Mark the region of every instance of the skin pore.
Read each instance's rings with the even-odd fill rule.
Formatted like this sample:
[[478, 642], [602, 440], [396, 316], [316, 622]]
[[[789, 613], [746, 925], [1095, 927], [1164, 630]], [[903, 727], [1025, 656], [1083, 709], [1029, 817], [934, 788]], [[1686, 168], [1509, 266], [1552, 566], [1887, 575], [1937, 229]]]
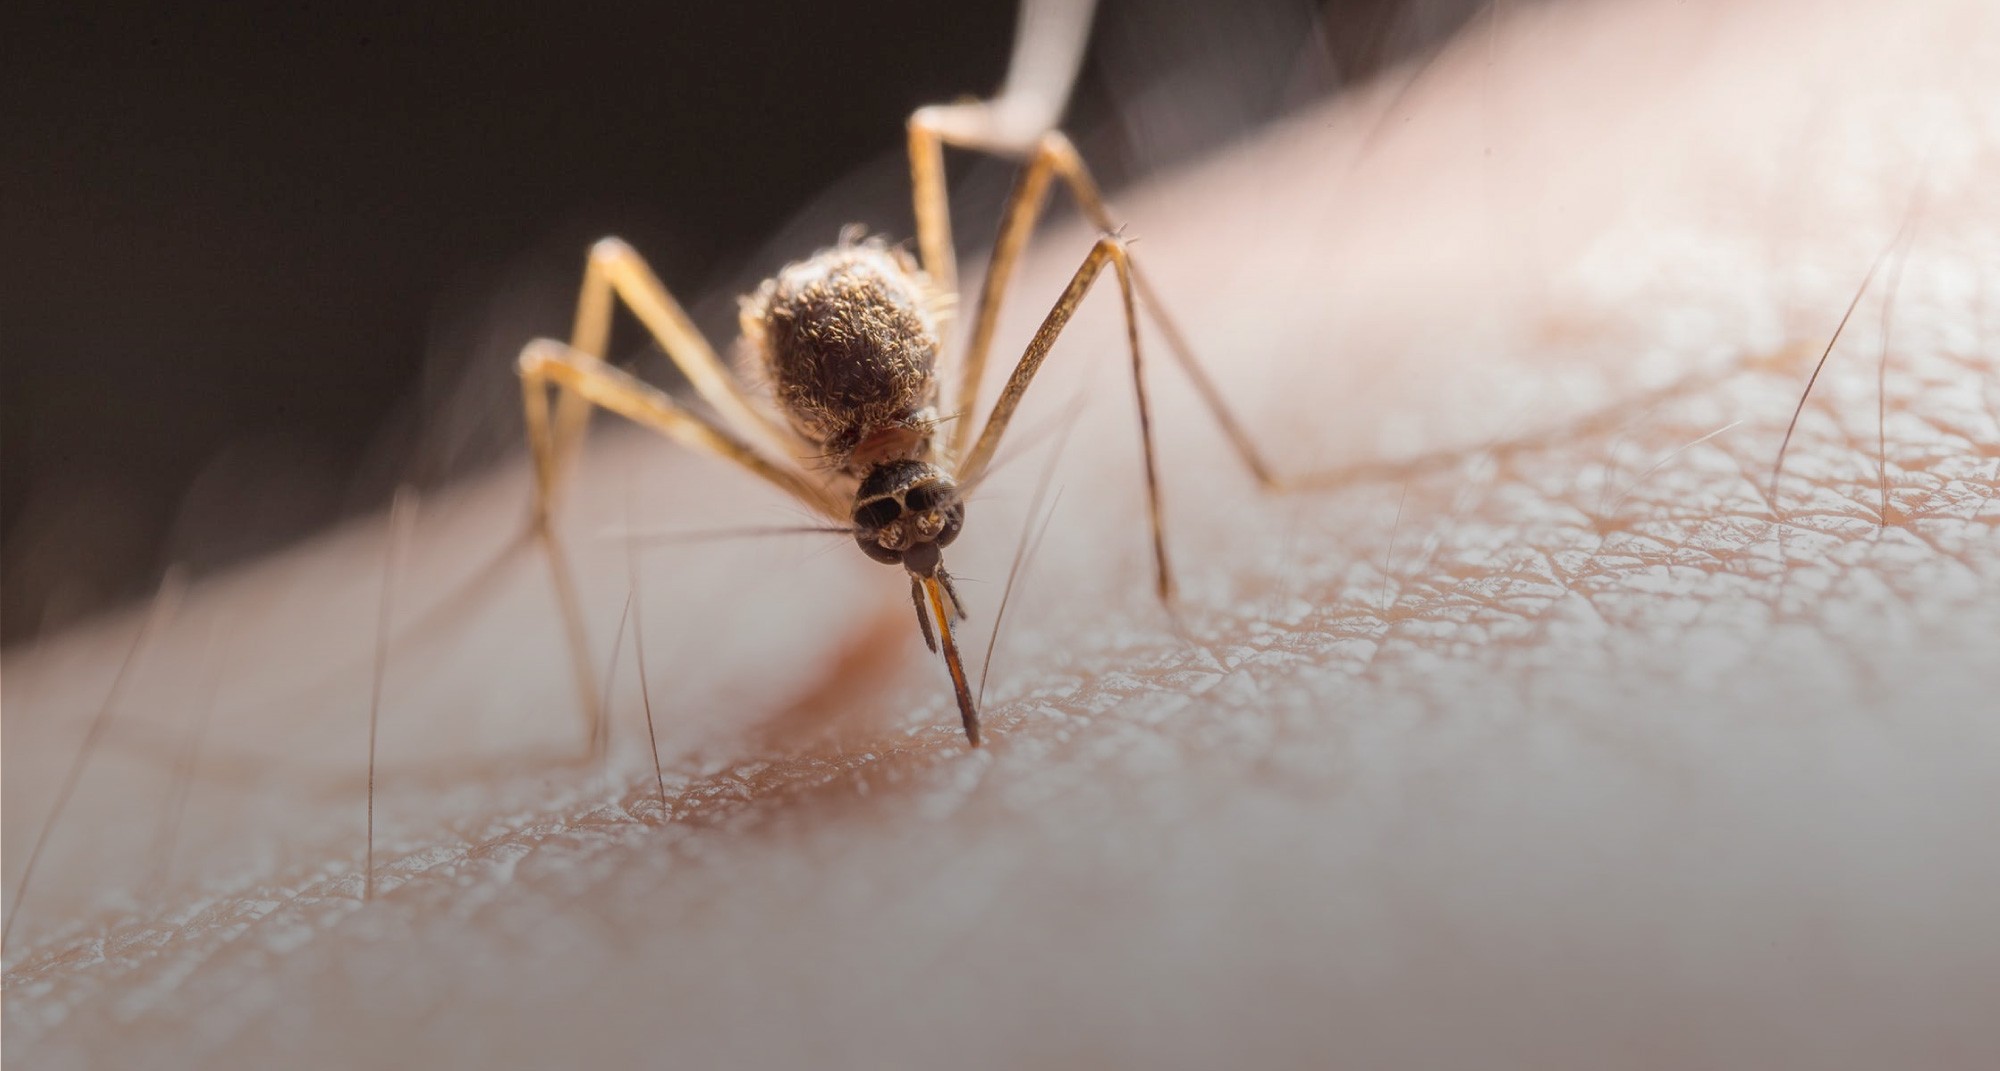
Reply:
[[[941, 666], [922, 655], [901, 573], [861, 560], [844, 537], [677, 542], [641, 549], [635, 590], [623, 532], [794, 523], [776, 495], [728, 468], [603, 420], [561, 515], [596, 648], [607, 661], [628, 592], [637, 590], [663, 777], [655, 782], [628, 630], [611, 689], [610, 752], [589, 756], [543, 566], [517, 538], [529, 491], [521, 469], [420, 502], [408, 544], [390, 554], [379, 519], [192, 588], [139, 650], [98, 749], [18, 901], [25, 858], [146, 610], [7, 653], [5, 815], [7, 1059], [40, 1066], [816, 1064], [1739, 1066], [1986, 1066], [2000, 1049], [1999, 719], [2000, 249], [2000, 25], [1980, 2], [1840, 6], [1800, 2], [1574, 4], [1516, 11], [1463, 41], [1422, 77], [1308, 109], [1220, 157], [1116, 196], [1137, 254], [1279, 469], [1344, 468], [1331, 491], [1261, 497], [1157, 339], [1147, 339], [1170, 542], [1183, 587], [1178, 626], [1153, 600], [1138, 453], [1116, 300], [1097, 295], [1063, 337], [1023, 411], [1018, 451], [972, 501], [954, 555], [979, 652], [1051, 447], [1055, 518], [1011, 600], [985, 704], [986, 748], [966, 749]], [[1025, 340], [1093, 237], [1058, 224], [1033, 246], [999, 338]], [[398, 561], [381, 706], [373, 899], [363, 901], [365, 759], [383, 566]], [[1864, 277], [1872, 277], [1813, 389], [1774, 485], [1773, 464], [1803, 387]]]

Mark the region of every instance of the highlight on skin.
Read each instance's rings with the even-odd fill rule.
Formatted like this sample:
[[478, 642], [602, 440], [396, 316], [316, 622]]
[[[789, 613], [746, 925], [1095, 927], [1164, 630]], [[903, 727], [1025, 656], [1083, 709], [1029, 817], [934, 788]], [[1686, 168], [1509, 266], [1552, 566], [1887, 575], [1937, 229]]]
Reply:
[[[374, 900], [364, 903], [364, 762], [387, 525], [374, 522], [192, 589], [144, 647], [21, 902], [20, 863], [148, 610], [7, 655], [8, 1062], [266, 1066], [337, 1051], [353, 1062], [485, 1067], [495, 1063], [1298, 1064], [1773, 1066], [1979, 1066], [2000, 1049], [1990, 998], [2000, 974], [1992, 637], [2000, 634], [2000, 228], [1995, 15], [1978, 3], [1889, 8], [1800, 3], [1560, 5], [1512, 11], [1404, 82], [1312, 107], [1215, 159], [1116, 195], [1151, 280], [1281, 472], [1345, 465], [1347, 478], [1315, 495], [1265, 497], [1176, 375], [1149, 380], [1184, 613], [1178, 629], [1158, 608], [1116, 301], [1082, 308], [1021, 420], [1089, 398], [1055, 472], [1063, 507], [1012, 593], [983, 714], [985, 747], [968, 752], [898, 589], [833, 533], [643, 544], [637, 581], [625, 554], [633, 533], [800, 523], [778, 493], [644, 435], [598, 433], [561, 509], [591, 634], [612, 637], [629, 596], [649, 635], [610, 680], [606, 748], [585, 750], [550, 578], [514, 539], [533, 477], [516, 469], [424, 502], [401, 562], [381, 705]], [[985, 533], [954, 544], [954, 572], [974, 603], [996, 602], [1028, 522], [1043, 458], [1033, 451], [980, 486]], [[1030, 245], [998, 345], [1020, 345], [1098, 236], [1070, 220]], [[158, 884], [151, 809], [186, 795], [169, 881]], [[175, 750], [199, 707], [207, 728], [184, 791]], [[232, 668], [212, 698], [200, 665], [210, 634]]]

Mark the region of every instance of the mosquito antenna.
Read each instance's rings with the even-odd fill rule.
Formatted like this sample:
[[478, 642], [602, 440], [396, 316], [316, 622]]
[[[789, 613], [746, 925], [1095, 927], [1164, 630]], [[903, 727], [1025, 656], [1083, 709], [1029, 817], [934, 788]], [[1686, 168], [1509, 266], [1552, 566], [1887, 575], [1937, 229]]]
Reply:
[[1001, 139], [1026, 144], [1059, 122], [1082, 63], [1097, 0], [1023, 0], [1004, 85], [990, 104]]
[[835, 534], [852, 536], [857, 530], [851, 526], [831, 525], [798, 525], [794, 526], [751, 526], [727, 528], [676, 530], [643, 530], [630, 527], [608, 530], [603, 533], [603, 538], [625, 541], [628, 545], [653, 546], [742, 538], [810, 534]]
[[27, 859], [14, 899], [13, 909], [0, 929], [0, 951], [4, 947], [17, 920], [39, 858], [53, 829], [74, 793], [84, 769], [114, 718], [115, 710], [146, 641], [173, 616], [185, 586], [185, 570], [177, 565], [168, 569], [155, 596], [153, 607], [135, 635], [132, 644], [114, 677], [108, 691], [62, 781], [53, 806], [42, 826]]
[[1060, 489], [1031, 540], [1030, 531], [1043, 500], [1051, 485], [1055, 471], [1083, 409], [1084, 399], [1080, 394], [1069, 406], [1059, 436], [1038, 480], [1027, 511], [1023, 527], [996, 612], [981, 670], [978, 698], [982, 704], [990, 672], [990, 667], [1007, 606], [1018, 577], [1028, 559], [1032, 557], [1046, 532], [1060, 498]]
[[414, 490], [407, 484], [398, 488], [391, 505], [383, 579], [378, 606], [378, 622], [369, 718], [367, 786], [367, 820], [364, 901], [372, 900], [374, 885], [373, 858], [377, 744], [379, 717], [390, 644], [390, 627], [396, 575], [413, 529], [416, 501]]
[[[1013, 445], [1000, 448], [976, 481], [959, 485], [960, 499], [970, 499], [991, 477], [1032, 451], [1032, 446], [1041, 442], [1053, 431], [1058, 437], [1058, 445], [1049, 463], [1051, 470], [1075, 426], [1088, 405], [1090, 394], [1086, 391], [1079, 391], [1063, 410], [1041, 423], [1025, 429]], [[1034, 516], [1031, 508], [1029, 516]]]
[[[983, 704], [985, 690], [990, 677], [990, 666], [997, 644], [997, 639], [1018, 575], [1038, 550], [1060, 503], [1061, 490], [1059, 489], [1030, 540], [1030, 530], [1025, 525], [996, 612], [993, 627], [982, 664], [978, 699]], [[1031, 523], [1034, 515], [1031, 509], [1029, 516]]]

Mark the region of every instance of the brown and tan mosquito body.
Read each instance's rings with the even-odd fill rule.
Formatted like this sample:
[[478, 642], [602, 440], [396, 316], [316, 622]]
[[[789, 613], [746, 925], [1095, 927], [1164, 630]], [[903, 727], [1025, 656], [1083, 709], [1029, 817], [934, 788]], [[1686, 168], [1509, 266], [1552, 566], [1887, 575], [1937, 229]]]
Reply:
[[[990, 102], [920, 108], [907, 123], [919, 257], [850, 229], [836, 245], [785, 267], [743, 301], [741, 320], [749, 377], [735, 376], [636, 252], [618, 239], [602, 239], [590, 251], [571, 342], [532, 341], [518, 360], [538, 490], [533, 518], [554, 572], [586, 716], [598, 708], [586, 641], [550, 516], [551, 504], [593, 406], [609, 409], [691, 447], [728, 459], [791, 495], [878, 562], [905, 567], [925, 644], [944, 656], [969, 742], [980, 744], [979, 716], [951, 624], [966, 614], [942, 558], [965, 524], [965, 494], [983, 479], [1030, 383], [1091, 286], [1109, 266], [1120, 292], [1139, 412], [1158, 594], [1170, 602], [1174, 587], [1166, 553], [1150, 411], [1143, 381], [1137, 310], [1142, 299], [1199, 393], [1262, 486], [1279, 487], [1139, 272], [1093, 180], [1072, 143], [1012, 92]], [[974, 437], [973, 413], [1007, 285], [1051, 189], [1059, 179], [1101, 235], [1037, 330]], [[948, 145], [1022, 159], [953, 377], [953, 408], [939, 409], [957, 286], [942, 151]], [[698, 411], [603, 361], [615, 294], [642, 322], [715, 414]]]

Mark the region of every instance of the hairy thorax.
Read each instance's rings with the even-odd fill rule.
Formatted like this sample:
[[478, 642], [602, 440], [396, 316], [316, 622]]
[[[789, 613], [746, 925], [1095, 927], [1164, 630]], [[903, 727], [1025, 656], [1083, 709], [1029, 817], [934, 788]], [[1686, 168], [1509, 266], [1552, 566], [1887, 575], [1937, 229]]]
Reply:
[[744, 301], [740, 320], [748, 351], [792, 427], [805, 439], [823, 448], [829, 466], [858, 477], [881, 462], [903, 459], [930, 460], [937, 414], [935, 364], [940, 346], [937, 291], [908, 255], [877, 240], [847, 240], [784, 268]]

